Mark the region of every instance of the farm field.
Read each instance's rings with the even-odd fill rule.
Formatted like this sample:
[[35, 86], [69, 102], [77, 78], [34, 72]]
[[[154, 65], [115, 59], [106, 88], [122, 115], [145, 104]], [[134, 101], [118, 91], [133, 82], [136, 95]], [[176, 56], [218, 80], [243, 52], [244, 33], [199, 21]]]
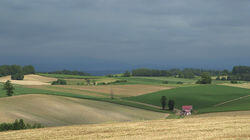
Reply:
[[179, 84], [175, 84], [178, 82], [183, 82], [183, 85], [181, 85], [182, 86], [187, 85], [193, 85], [197, 80], [197, 78], [193, 79], [189, 79], [170, 77], [114, 77], [96, 76], [81, 76], [73, 75], [55, 74], [39, 74], [39, 75], [47, 77], [59, 78], [64, 79], [69, 82], [70, 85], [76, 85], [77, 83], [81, 83], [81, 82], [86, 84], [85, 78], [86, 80], [86, 78], [94, 81], [98, 83], [107, 82], [113, 82], [117, 80], [127, 80], [127, 82], [115, 83], [112, 84], [119, 85], [128, 85], [135, 84], [152, 85], [167, 85], [162, 83], [165, 81], [168, 81], [171, 86], [180, 86]]
[[76, 90], [74, 89], [85, 91], [102, 93], [107, 94], [109, 97], [112, 89], [114, 95], [116, 96], [120, 96], [125, 97], [141, 95], [158, 91], [163, 90], [170, 89], [174, 87], [159, 86], [155, 85], [142, 85], [136, 84], [138, 85], [110, 85], [92, 86], [76, 86], [62, 85], [54, 86], [63, 89], [69, 89]]
[[[234, 101], [239, 103], [235, 104], [232, 104], [235, 102], [230, 102], [222, 106], [214, 107], [214, 105], [230, 100], [232, 100], [243, 96], [250, 95], [250, 90], [241, 88], [224, 86], [220, 85], [198, 85], [200, 86], [185, 87], [181, 87], [173, 89], [168, 90], [164, 90], [157, 92], [139, 96], [131, 97], [125, 99], [141, 102], [158, 106], [162, 106], [160, 104], [160, 100], [161, 96], [166, 96], [168, 100], [169, 99], [173, 99], [175, 101], [177, 108], [179, 108], [180, 109], [182, 105], [193, 105], [195, 111], [199, 113], [211, 112], [216, 111], [220, 111], [241, 110], [248, 110], [250, 105], [248, 101], [248, 98], [240, 100]], [[224, 106], [230, 106], [228, 107], [222, 107]]]
[[69, 126], [61, 127], [56, 127], [37, 129], [17, 131], [1, 132], [0, 135], [0, 139], [4, 140], [7, 139], [59, 139], [108, 139], [112, 140], [117, 139], [144, 139], [148, 140], [155, 139], [216, 139], [250, 139], [250, 124], [250, 114], [249, 112], [241, 114], [242, 113], [238, 112], [234, 115], [221, 116], [217, 114], [211, 114], [208, 116], [199, 116], [194, 118], [176, 119], [158, 120], [142, 121], [134, 122], [116, 123], [112, 123], [88, 125]]
[[42, 76], [31, 74], [30, 75], [26, 75], [24, 76], [24, 80], [11, 80], [11, 76], [0, 77], [0, 82], [7, 82], [5, 81], [10, 80], [13, 84], [26, 85], [50, 85], [50, 82], [58, 80], [55, 78], [50, 78]]
[[30, 94], [28, 95], [24, 95], [2, 98], [0, 98], [0, 122], [13, 122], [15, 119], [20, 118], [24, 119], [25, 122], [32, 123], [40, 123], [45, 126], [55, 126], [70, 125], [79, 124], [102, 123], [107, 122], [128, 121], [143, 120], [164, 118], [165, 114], [131, 107], [115, 104], [104, 102], [82, 99], [73, 98], [58, 96], [48, 95]]
[[[81, 90], [80, 91], [76, 90], [68, 90], [62, 89], [55, 87], [55, 89], [54, 90], [54, 86], [49, 86], [46, 90], [46, 86], [44, 89], [44, 87], [40, 88], [41, 86], [29, 86], [15, 85], [15, 91], [14, 96], [24, 95], [29, 94], [37, 94], [54, 95], [68, 97], [76, 98], [81, 99], [87, 99], [91, 100], [100, 101], [111, 103], [128, 106], [142, 109], [154, 111], [159, 112], [169, 112], [167, 111], [159, 110], [158, 107], [152, 107], [152, 106], [139, 103], [135, 102], [132, 102], [118, 98], [110, 99], [110, 95], [105, 93], [99, 93], [95, 92], [87, 91], [86, 92]], [[3, 88], [3, 86], [0, 82], [0, 97], [6, 97], [5, 91], [1, 88]]]
[[245, 83], [237, 84], [224, 83], [220, 85], [222, 85], [236, 87], [243, 88], [250, 89], [250, 83], [248, 82]]

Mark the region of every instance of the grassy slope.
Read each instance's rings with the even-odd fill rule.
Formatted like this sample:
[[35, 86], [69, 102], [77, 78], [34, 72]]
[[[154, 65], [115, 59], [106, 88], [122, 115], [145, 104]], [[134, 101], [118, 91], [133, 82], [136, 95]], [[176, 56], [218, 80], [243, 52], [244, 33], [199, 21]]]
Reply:
[[[165, 90], [149, 94], [133, 97], [125, 98], [127, 99], [140, 102], [151, 104], [155, 105], [160, 106], [160, 102], [161, 96], [165, 96], [169, 99], [174, 99], [176, 103], [176, 105], [179, 109], [182, 105], [193, 105], [195, 110], [200, 110], [203, 112], [209, 112], [218, 111], [217, 108], [212, 107], [213, 105], [226, 101], [250, 94], [250, 90], [246, 89], [231, 87], [215, 85], [199, 85], [201, 86], [186, 87], [182, 87], [174, 89], [169, 90]], [[227, 108], [220, 107], [221, 112], [222, 111], [226, 110], [227, 111], [231, 109], [232, 110], [236, 110], [230, 107], [238, 108], [236, 109], [238, 110], [245, 110], [248, 108], [243, 106], [247, 105], [250, 106], [250, 103], [238, 101], [239, 102], [238, 104], [234, 104], [230, 103]]]
[[[16, 95], [31, 94], [40, 94], [53, 95], [69, 97], [76, 98], [84, 99], [88, 99], [92, 100], [101, 101], [118, 104], [128, 106], [134, 107], [142, 109], [154, 111], [159, 112], [166, 112], [168, 111], [163, 111], [153, 107], [140, 104], [128, 102], [125, 100], [115, 99], [111, 100], [111, 99], [107, 97], [105, 98], [100, 97], [92, 96], [85, 95], [72, 93], [68, 92], [55, 91], [39, 89], [29, 88], [25, 88], [24, 86], [16, 85], [15, 86], [15, 97]], [[2, 90], [2, 84], [0, 84], [0, 97], [6, 97], [6, 94], [4, 90]]]
[[224, 104], [220, 106], [216, 107], [211, 107], [203, 109], [200, 110], [201, 113], [216, 112], [232, 111], [246, 110], [250, 110], [250, 97], [246, 97], [248, 98], [244, 98], [239, 100]]
[[250, 118], [250, 111], [247, 115], [242, 115], [238, 111], [237, 114], [232, 115], [218, 116], [199, 117], [193, 118], [180, 119], [172, 120], [157, 120], [134, 122], [101, 124], [91, 125], [69, 126], [63, 127], [47, 128], [27, 130], [18, 131], [0, 132], [0, 140], [11, 139], [76, 139], [107, 139], [111, 140], [116, 139], [116, 140], [121, 139], [141, 139], [145, 140], [160, 139], [220, 139], [250, 139], [250, 124], [249, 126]]
[[0, 122], [12, 122], [16, 119], [23, 119], [29, 123], [40, 123], [46, 126], [56, 126], [67, 125], [80, 124], [101, 123], [106, 122], [127, 121], [131, 121], [145, 119], [152, 119], [163, 118], [165, 114], [125, 106], [104, 102], [90, 100], [71, 98], [59, 96], [31, 94], [32, 95], [26, 95], [16, 96], [4, 98], [0, 98]]

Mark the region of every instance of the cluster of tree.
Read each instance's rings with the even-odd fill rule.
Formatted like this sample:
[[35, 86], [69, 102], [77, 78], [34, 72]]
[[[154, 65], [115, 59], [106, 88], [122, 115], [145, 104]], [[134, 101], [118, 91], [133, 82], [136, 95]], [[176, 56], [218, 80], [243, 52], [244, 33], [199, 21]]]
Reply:
[[91, 75], [85, 72], [77, 71], [63, 70], [62, 70], [60, 71], [48, 72], [48, 74], [60, 74], [73, 75], [85, 76], [89, 76]]
[[54, 81], [50, 84], [55, 85], [67, 85], [67, 81], [63, 79], [59, 79], [56, 81]]
[[201, 76], [201, 80], [200, 78], [196, 83], [197, 84], [211, 84], [212, 83], [212, 79], [209, 73], [208, 72], [204, 72]]
[[19, 119], [21, 120], [15, 120], [15, 122], [13, 123], [1, 123], [0, 126], [0, 131], [16, 130], [28, 129], [37, 128], [42, 128], [44, 127], [40, 124], [34, 124], [32, 125], [27, 123], [25, 124], [23, 120], [24, 119]]
[[202, 73], [206, 72], [213, 76], [214, 76], [222, 74], [226, 74], [230, 73], [226, 70], [221, 71], [217, 70], [206, 70], [200, 69], [186, 68], [182, 70], [180, 69], [161, 70], [151, 69], [143, 68], [138, 69], [132, 70], [132, 76], [166, 76], [166, 77], [170, 76], [174, 76], [180, 78], [190, 78], [190, 79], [195, 77], [196, 76], [201, 76], [202, 74]]
[[236, 66], [234, 67], [233, 68], [231, 77], [230, 75], [231, 80], [239, 80], [246, 81], [250, 81], [250, 66]]
[[[160, 102], [161, 100], [162, 109], [165, 110], [167, 104], [167, 100], [166, 96], [162, 96]], [[168, 106], [169, 110], [172, 110], [173, 112], [175, 104], [174, 100], [169, 100], [168, 102]]]
[[220, 80], [225, 81], [227, 80], [232, 82], [230, 83], [237, 83], [237, 81], [250, 81], [250, 67], [248, 66], [234, 66], [232, 72], [228, 72], [227, 74], [223, 73], [223, 74], [217, 76], [216, 80]]
[[121, 83], [124, 83], [129, 82], [127, 80], [123, 79], [122, 80], [118, 80], [111, 82], [106, 82], [98, 83], [98, 85], [109, 85]]
[[3, 65], [1, 66], [0, 67], [0, 77], [3, 76], [11, 75], [11, 79], [14, 80], [23, 80], [25, 74], [35, 74], [35, 68], [31, 65], [23, 66], [23, 67], [19, 65]]

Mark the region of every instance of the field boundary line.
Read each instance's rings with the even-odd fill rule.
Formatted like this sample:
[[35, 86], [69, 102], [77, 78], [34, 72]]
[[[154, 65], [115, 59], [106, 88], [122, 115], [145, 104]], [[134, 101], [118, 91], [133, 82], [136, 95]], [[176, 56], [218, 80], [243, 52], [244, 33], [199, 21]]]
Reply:
[[128, 100], [124, 100], [127, 102], [129, 102], [143, 105], [155, 108], [160, 109], [161, 109], [161, 107], [149, 104], [139, 102]]
[[214, 105], [214, 107], [217, 107], [225, 104], [239, 100], [249, 97], [250, 97], [250, 95], [245, 95], [247, 96], [244, 96], [234, 99], [223, 102], [218, 104]]

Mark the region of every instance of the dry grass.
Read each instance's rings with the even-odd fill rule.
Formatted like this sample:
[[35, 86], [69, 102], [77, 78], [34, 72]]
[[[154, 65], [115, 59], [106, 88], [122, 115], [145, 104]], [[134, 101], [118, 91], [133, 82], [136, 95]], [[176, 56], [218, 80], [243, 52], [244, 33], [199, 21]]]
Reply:
[[235, 116], [230, 115], [228, 116], [211, 116], [192, 118], [169, 120], [161, 120], [145, 121], [137, 122], [115, 123], [104, 124], [86, 125], [75, 126], [59, 127], [38, 129], [19, 131], [14, 131], [4, 132], [0, 133], [0, 140], [11, 139], [45, 139], [43, 140], [52, 139], [62, 140], [65, 139], [108, 139], [112, 140], [125, 139], [136, 139], [134, 140], [141, 139], [147, 140], [158, 139], [191, 139], [189, 140], [198, 139], [212, 139], [210, 140], [219, 139], [250, 139], [250, 115], [242, 115], [235, 112]]
[[172, 87], [159, 86], [155, 85], [112, 85], [94, 86], [79, 86], [67, 85], [65, 86], [61, 85], [56, 86], [59, 87], [68, 88], [72, 89], [85, 90], [89, 91], [98, 92], [109, 94], [110, 94], [112, 88], [114, 95], [119, 95], [128, 97], [129, 96], [136, 96], [140, 95], [154, 92], [166, 89], [171, 89]]
[[129, 121], [149, 119], [156, 119], [163, 118], [165, 114], [140, 109], [104, 102], [96, 101], [80, 99], [48, 95], [41, 95], [37, 94], [35, 95], [29, 94], [31, 95], [22, 95], [4, 98], [0, 98], [0, 122], [12, 122], [16, 119], [23, 119], [27, 122], [32, 123], [40, 123], [46, 126], [56, 126], [67, 125], [80, 124], [99, 123], [110, 122], [125, 121]]
[[24, 80], [11, 80], [11, 76], [0, 77], [0, 82], [7, 82], [5, 81], [10, 80], [12, 83], [22, 85], [50, 85], [49, 81], [50, 82], [58, 80], [56, 78], [52, 78], [40, 76], [39, 75], [29, 74], [31, 75], [26, 75], [24, 76]]
[[234, 84], [224, 83], [222, 85], [230, 86], [237, 87], [250, 89], [250, 83]]

